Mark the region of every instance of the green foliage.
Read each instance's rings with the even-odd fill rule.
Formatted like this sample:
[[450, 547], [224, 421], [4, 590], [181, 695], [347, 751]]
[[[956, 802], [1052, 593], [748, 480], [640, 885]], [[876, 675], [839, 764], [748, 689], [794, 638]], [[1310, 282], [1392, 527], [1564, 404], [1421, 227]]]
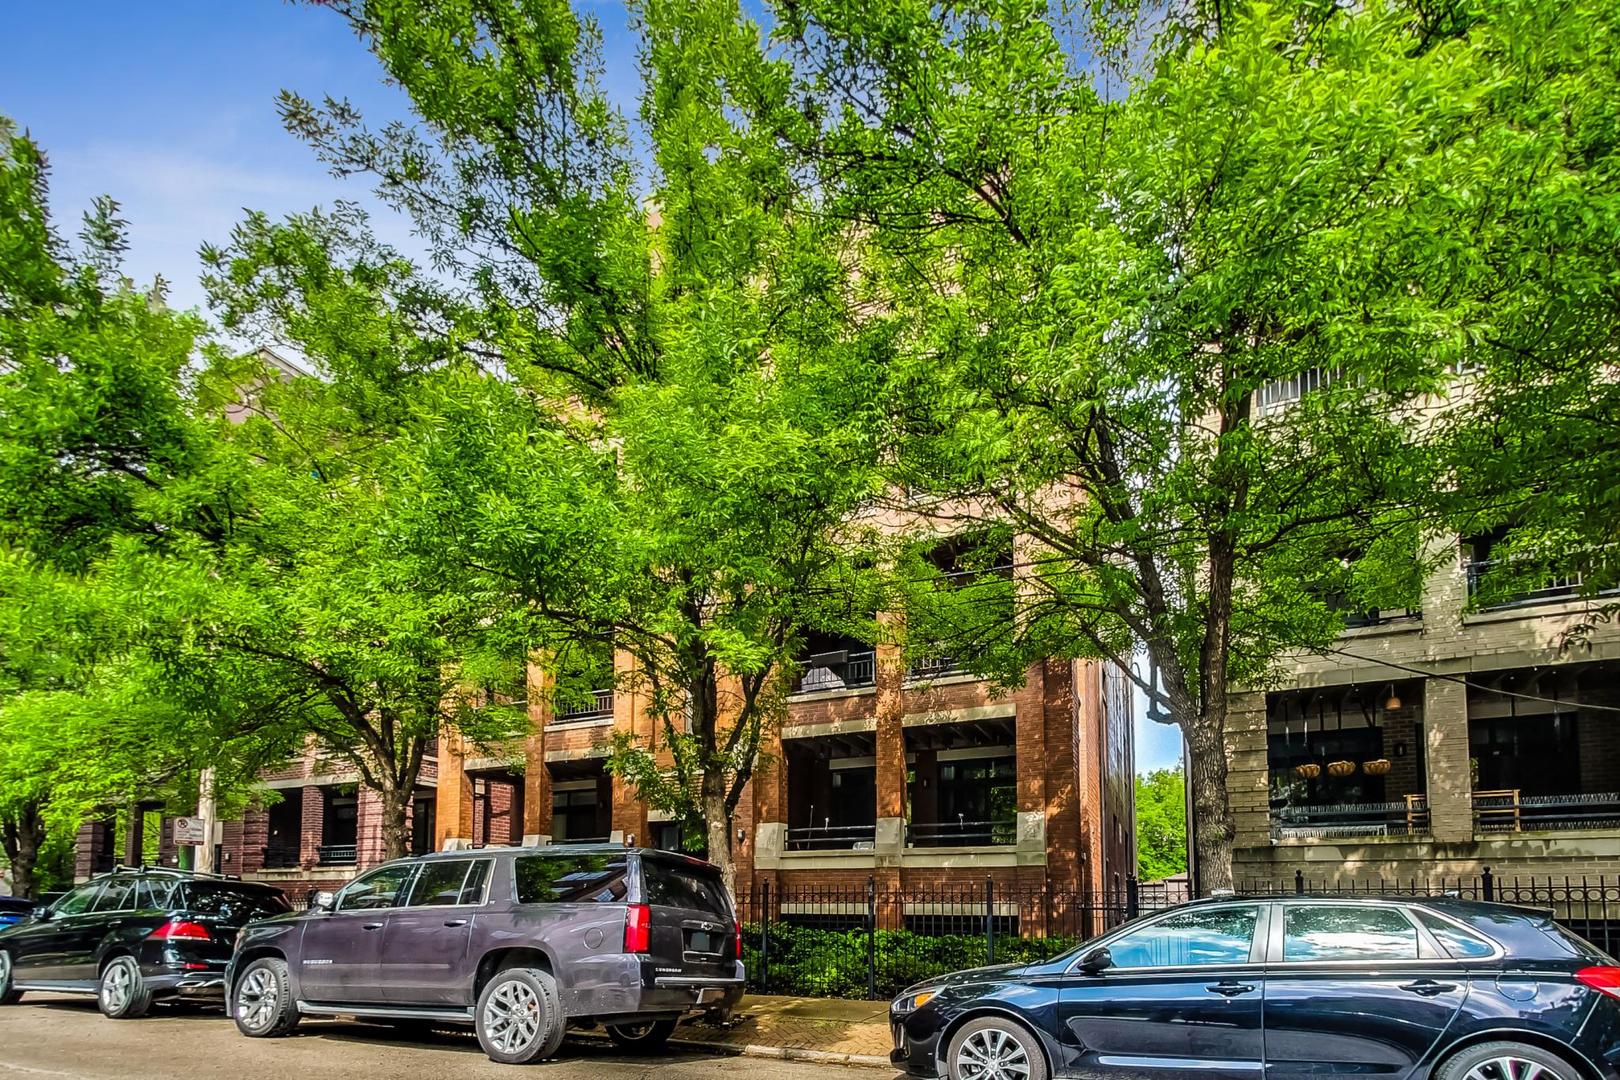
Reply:
[[[744, 961], [752, 986], [761, 992], [813, 997], [866, 998], [869, 986], [867, 931], [863, 929], [833, 930], [773, 922], [769, 928], [769, 958], [765, 963], [760, 953], [761, 933], [759, 926], [744, 926]], [[925, 979], [988, 964], [988, 942], [983, 935], [931, 935], [902, 930], [876, 930], [872, 941], [879, 999], [889, 997], [908, 986]], [[1079, 944], [1076, 939], [1060, 937], [1030, 938], [998, 934], [995, 943], [995, 963], [1032, 963], [1053, 957]]]
[[1180, 768], [1166, 768], [1138, 775], [1135, 780], [1136, 837], [1138, 852], [1138, 877], [1144, 881], [1155, 881], [1187, 872], [1186, 794], [1185, 777]]

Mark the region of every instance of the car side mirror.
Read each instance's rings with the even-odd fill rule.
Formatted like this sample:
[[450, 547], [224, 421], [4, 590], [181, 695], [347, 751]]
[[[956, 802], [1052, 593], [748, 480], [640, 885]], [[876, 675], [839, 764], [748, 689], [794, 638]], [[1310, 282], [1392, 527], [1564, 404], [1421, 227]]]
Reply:
[[1113, 966], [1113, 961], [1110, 950], [1105, 946], [1098, 946], [1085, 953], [1080, 959], [1078, 966], [1079, 970], [1087, 974], [1099, 974]]
[[322, 890], [314, 893], [310, 902], [310, 909], [326, 912], [334, 911], [336, 904], [335, 894], [329, 891]]
[[50, 921], [54, 916], [54, 910], [50, 907], [44, 907], [35, 910], [32, 914], [32, 918], [37, 921], [43, 922]]

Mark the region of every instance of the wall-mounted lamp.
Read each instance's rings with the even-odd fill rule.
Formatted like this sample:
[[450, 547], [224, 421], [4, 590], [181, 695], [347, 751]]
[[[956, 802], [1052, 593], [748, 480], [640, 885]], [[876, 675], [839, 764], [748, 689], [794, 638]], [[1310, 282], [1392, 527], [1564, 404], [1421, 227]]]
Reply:
[[738, 844], [742, 844], [745, 842], [747, 833], [745, 828], [739, 826], [737, 830], [736, 836]]

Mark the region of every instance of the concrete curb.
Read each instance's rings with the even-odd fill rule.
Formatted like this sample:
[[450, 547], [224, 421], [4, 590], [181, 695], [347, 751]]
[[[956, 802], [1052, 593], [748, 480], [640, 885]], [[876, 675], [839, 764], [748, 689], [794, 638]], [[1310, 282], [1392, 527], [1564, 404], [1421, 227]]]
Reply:
[[[698, 1038], [685, 1038], [677, 1035], [668, 1040], [671, 1046], [737, 1056], [744, 1056], [780, 1060], [871, 1068], [880, 1068], [896, 1072], [895, 1068], [886, 1056], [868, 1055], [756, 1044], [738, 1044]], [[588, 1039], [606, 1041], [606, 1037], [592, 1031], [570, 1032], [571, 1037], [584, 1037]]]
[[886, 1056], [867, 1055], [755, 1044], [736, 1045], [718, 1041], [674, 1037], [669, 1041], [674, 1045], [744, 1056], [828, 1064], [882, 1068], [893, 1071], [894, 1067]]

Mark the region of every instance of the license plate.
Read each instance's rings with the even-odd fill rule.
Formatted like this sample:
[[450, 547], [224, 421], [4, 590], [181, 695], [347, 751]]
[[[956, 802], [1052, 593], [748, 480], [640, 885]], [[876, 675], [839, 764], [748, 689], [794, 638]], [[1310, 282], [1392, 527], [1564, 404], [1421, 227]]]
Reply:
[[687, 942], [689, 951], [701, 953], [716, 953], [720, 951], [716, 935], [702, 931], [692, 931]]

